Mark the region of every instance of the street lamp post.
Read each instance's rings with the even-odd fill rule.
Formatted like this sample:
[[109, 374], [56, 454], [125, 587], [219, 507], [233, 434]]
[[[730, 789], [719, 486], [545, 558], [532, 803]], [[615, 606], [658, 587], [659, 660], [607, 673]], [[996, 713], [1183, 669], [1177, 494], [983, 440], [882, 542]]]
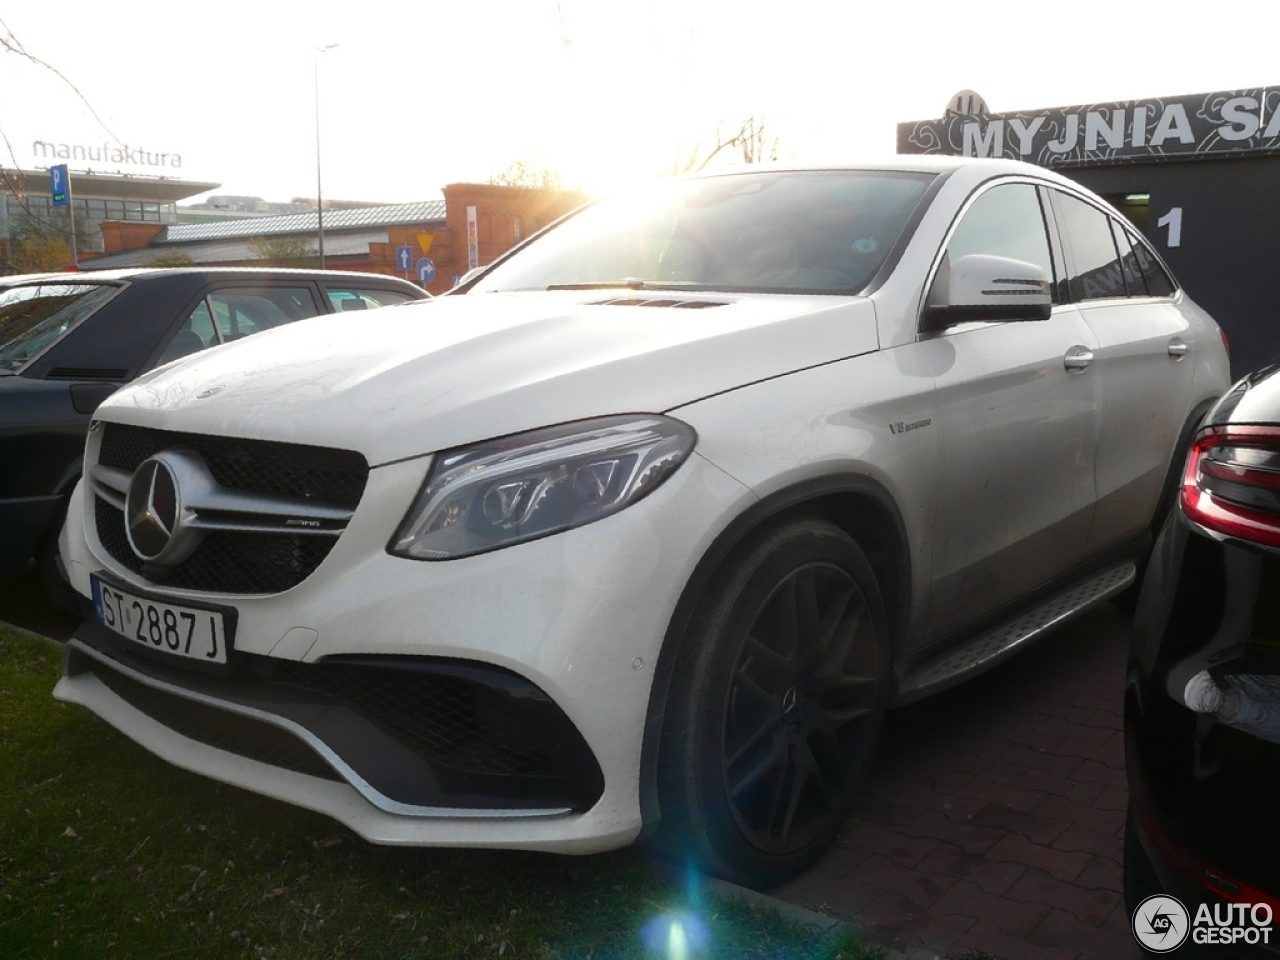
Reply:
[[325, 270], [325, 258], [322, 191], [321, 158], [320, 95], [318, 64], [320, 55], [340, 45], [336, 43], [314, 49], [313, 69], [315, 108], [316, 153], [317, 211], [319, 268]]

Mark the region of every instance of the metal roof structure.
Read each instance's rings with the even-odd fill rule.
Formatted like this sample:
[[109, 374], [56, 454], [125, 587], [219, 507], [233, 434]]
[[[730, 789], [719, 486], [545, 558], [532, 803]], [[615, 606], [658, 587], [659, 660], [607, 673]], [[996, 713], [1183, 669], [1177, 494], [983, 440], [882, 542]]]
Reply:
[[[171, 178], [99, 173], [74, 169], [70, 171], [75, 199], [123, 200], [174, 204], [184, 199], [218, 188], [219, 183]], [[8, 193], [48, 193], [49, 175], [47, 170], [11, 170], [6, 173], [1, 190]]]
[[[185, 243], [180, 246], [172, 245], [161, 247], [149, 246], [82, 260], [80, 266], [83, 271], [95, 271], [131, 267], [144, 267], [157, 257], [165, 253], [180, 252], [191, 258], [195, 265], [234, 263], [250, 263], [260, 258], [261, 252], [255, 251], [251, 240], [263, 235], [255, 232], [250, 238], [232, 238], [221, 240]], [[326, 215], [326, 254], [330, 257], [353, 256], [368, 256], [370, 243], [387, 243], [389, 238], [386, 230], [369, 230], [330, 236]]]
[[[192, 224], [174, 224], [168, 226], [152, 240], [152, 247], [212, 240], [296, 234], [315, 235], [318, 231], [318, 218], [315, 212]], [[326, 233], [363, 228], [374, 228], [445, 220], [445, 201], [434, 200], [351, 209], [325, 210], [323, 221]]]

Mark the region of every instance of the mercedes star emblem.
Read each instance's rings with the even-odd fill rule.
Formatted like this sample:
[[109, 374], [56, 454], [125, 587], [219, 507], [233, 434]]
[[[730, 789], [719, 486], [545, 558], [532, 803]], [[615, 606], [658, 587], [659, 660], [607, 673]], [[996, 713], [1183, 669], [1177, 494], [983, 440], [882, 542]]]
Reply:
[[133, 550], [142, 560], [153, 561], [162, 556], [171, 544], [177, 527], [180, 510], [180, 495], [177, 480], [171, 467], [162, 460], [154, 457], [147, 460], [135, 471], [128, 491], [126, 503], [126, 534]]

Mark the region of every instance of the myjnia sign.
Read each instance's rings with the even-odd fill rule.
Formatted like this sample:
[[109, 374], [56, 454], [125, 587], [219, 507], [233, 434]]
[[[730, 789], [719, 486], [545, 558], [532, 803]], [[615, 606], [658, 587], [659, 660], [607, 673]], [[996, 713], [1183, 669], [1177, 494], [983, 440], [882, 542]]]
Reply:
[[963, 99], [954, 99], [942, 119], [898, 124], [898, 153], [1015, 158], [1045, 166], [1070, 166], [1101, 162], [1183, 159], [1238, 154], [1280, 152], [1280, 86], [1165, 98], [1062, 107], [988, 115], [983, 106], [963, 112], [955, 108]]

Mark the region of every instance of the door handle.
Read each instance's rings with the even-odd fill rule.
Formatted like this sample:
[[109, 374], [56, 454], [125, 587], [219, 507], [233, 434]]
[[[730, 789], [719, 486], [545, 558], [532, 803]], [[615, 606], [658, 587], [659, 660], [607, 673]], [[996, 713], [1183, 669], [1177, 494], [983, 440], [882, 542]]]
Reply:
[[1063, 364], [1068, 371], [1079, 373], [1087, 369], [1092, 363], [1094, 359], [1094, 353], [1085, 346], [1074, 346], [1065, 354]]
[[1188, 353], [1190, 347], [1181, 338], [1175, 337], [1169, 341], [1167, 348], [1168, 355], [1176, 359], [1180, 359]]

